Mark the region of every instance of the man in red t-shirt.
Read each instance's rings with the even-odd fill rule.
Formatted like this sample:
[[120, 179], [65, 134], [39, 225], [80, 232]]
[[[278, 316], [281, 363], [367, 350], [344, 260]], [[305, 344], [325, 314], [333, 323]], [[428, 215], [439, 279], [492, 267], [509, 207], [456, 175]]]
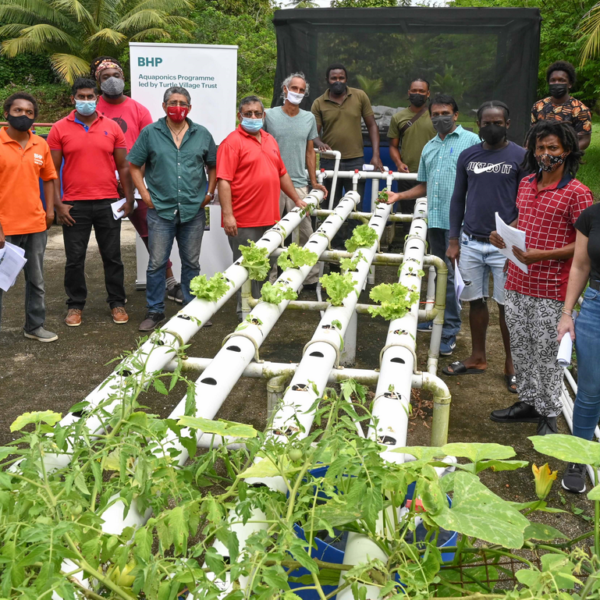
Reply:
[[48, 140], [55, 167], [59, 173], [64, 157], [62, 203], [60, 199], [60, 179], [55, 180], [57, 221], [62, 224], [66, 256], [65, 277], [68, 311], [65, 324], [72, 327], [80, 325], [87, 296], [85, 269], [85, 258], [90, 235], [93, 227], [104, 266], [105, 282], [113, 321], [118, 324], [126, 323], [129, 319], [125, 309], [124, 267], [121, 259], [120, 241], [121, 219], [114, 219], [111, 204], [119, 199], [115, 169], [116, 165], [125, 192], [126, 202], [123, 207], [124, 217], [132, 212], [134, 202], [132, 181], [130, 177], [125, 138], [121, 129], [116, 123], [96, 111], [97, 97], [96, 83], [92, 80], [80, 78], [74, 82], [71, 99], [76, 109], [54, 125], [49, 135]]
[[[122, 64], [116, 59], [109, 56], [100, 56], [93, 60], [90, 66], [92, 76], [98, 83], [101, 93], [98, 99], [97, 106], [98, 113], [115, 121], [121, 128], [125, 137], [127, 152], [131, 151], [141, 132], [147, 126], [154, 122], [148, 109], [138, 102], [123, 94], [125, 82]], [[128, 216], [147, 249], [148, 247], [147, 205], [140, 201], [137, 208]], [[178, 303], [183, 303], [183, 294], [180, 283], [175, 279], [172, 269], [172, 264], [170, 259], [167, 264], [166, 281], [168, 298]], [[141, 200], [139, 193], [135, 189], [135, 197]]]
[[[280, 220], [279, 199], [281, 190], [299, 207], [304, 208], [307, 204], [300, 199], [282, 161], [277, 143], [273, 137], [263, 130], [264, 107], [258, 96], [248, 96], [240, 102], [238, 116], [240, 124], [219, 146], [217, 154], [217, 175], [219, 200], [222, 210], [223, 225], [233, 252], [234, 261], [241, 257], [239, 247], [251, 241], [257, 242], [270, 227]], [[259, 299], [261, 283], [252, 281], [252, 296]], [[238, 316], [241, 320], [241, 295], [238, 291]]]
[[[33, 134], [30, 130], [38, 113], [37, 101], [27, 93], [19, 92], [10, 96], [4, 103], [4, 116], [8, 122], [8, 127], [0, 129], [0, 255], [7, 242], [21, 248], [27, 261], [24, 267], [25, 283], [25, 320], [24, 337], [42, 342], [52, 342], [58, 339], [57, 335], [44, 328], [46, 314], [43, 263], [48, 231], [54, 219], [54, 180], [57, 176], [48, 145], [44, 139]], [[46, 202], [46, 211], [41, 202], [39, 182], [42, 178]], [[0, 321], [3, 293], [0, 288]]]
[[[575, 131], [571, 125], [553, 121], [540, 121], [532, 128], [528, 137], [525, 161], [529, 171], [538, 174], [525, 177], [520, 184], [517, 197], [518, 229], [526, 233], [526, 251], [513, 247], [514, 256], [527, 267], [527, 274], [513, 262], [509, 262], [505, 299], [506, 322], [509, 330], [511, 351], [514, 363], [519, 401], [507, 409], [493, 411], [490, 416], [493, 421], [506, 423], [519, 422], [538, 422], [537, 435], [557, 433], [557, 417], [563, 412], [560, 399], [563, 369], [557, 362], [558, 347], [557, 327], [562, 312], [575, 244], [576, 232], [574, 225], [582, 211], [593, 203], [590, 190], [574, 178], [582, 156]], [[504, 240], [495, 232], [491, 233], [490, 242], [500, 249], [505, 248]]]

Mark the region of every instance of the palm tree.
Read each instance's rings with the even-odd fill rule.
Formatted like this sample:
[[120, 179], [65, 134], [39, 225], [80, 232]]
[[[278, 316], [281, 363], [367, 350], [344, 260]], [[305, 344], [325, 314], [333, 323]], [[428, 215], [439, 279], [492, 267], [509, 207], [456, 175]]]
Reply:
[[600, 3], [596, 3], [582, 18], [579, 27], [582, 37], [588, 36], [588, 38], [581, 52], [581, 64], [584, 65], [588, 59], [598, 56], [600, 49]]
[[190, 19], [172, 14], [183, 9], [188, 10], [192, 9], [192, 0], [0, 0], [0, 36], [6, 40], [2, 43], [2, 53], [10, 57], [23, 53], [43, 53], [48, 55], [53, 68], [63, 81], [71, 84], [77, 76], [89, 74], [89, 62], [97, 55], [115, 53], [121, 49], [130, 41], [170, 38], [169, 27], [178, 27], [188, 31], [194, 24]]

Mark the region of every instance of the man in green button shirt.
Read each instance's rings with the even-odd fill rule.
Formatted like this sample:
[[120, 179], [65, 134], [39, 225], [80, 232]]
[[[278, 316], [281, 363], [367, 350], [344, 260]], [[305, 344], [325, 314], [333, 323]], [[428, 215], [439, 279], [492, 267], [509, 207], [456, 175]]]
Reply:
[[[184, 87], [170, 87], [165, 93], [163, 105], [166, 116], [143, 129], [127, 158], [131, 164], [131, 172], [134, 183], [147, 207], [149, 261], [148, 265], [146, 290], [147, 302], [147, 316], [139, 326], [140, 331], [153, 331], [164, 318], [164, 294], [166, 279], [166, 267], [174, 239], [177, 239], [182, 266], [181, 282], [185, 305], [193, 299], [190, 290], [190, 281], [200, 273], [199, 259], [205, 222], [204, 206], [213, 198], [216, 185], [216, 146], [212, 136], [205, 127], [193, 122], [187, 116], [191, 110], [191, 96]], [[208, 193], [206, 172], [205, 168], [208, 172]]]

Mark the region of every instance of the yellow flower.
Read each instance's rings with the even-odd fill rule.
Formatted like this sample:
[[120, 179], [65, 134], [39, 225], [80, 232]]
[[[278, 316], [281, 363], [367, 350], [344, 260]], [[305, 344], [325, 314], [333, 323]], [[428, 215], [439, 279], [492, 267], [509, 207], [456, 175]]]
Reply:
[[532, 468], [535, 480], [536, 494], [540, 500], [544, 500], [549, 493], [553, 482], [557, 477], [558, 471], [551, 471], [551, 470], [547, 463], [539, 468], [533, 463]]

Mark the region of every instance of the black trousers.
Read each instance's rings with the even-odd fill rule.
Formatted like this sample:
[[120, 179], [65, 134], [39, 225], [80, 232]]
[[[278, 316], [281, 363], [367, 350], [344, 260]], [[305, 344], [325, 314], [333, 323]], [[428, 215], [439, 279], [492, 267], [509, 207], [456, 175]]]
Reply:
[[67, 296], [67, 304], [69, 308], [84, 309], [87, 297], [87, 290], [85, 268], [85, 259], [91, 232], [93, 227], [104, 267], [105, 283], [108, 296], [107, 300], [111, 309], [125, 304], [124, 269], [121, 257], [120, 240], [121, 220], [115, 220], [110, 205], [117, 199], [104, 199], [102, 200], [83, 200], [64, 203], [72, 205], [70, 214], [75, 221], [75, 225], [69, 226], [63, 225], [63, 233], [66, 257], [65, 276], [64, 283]]

